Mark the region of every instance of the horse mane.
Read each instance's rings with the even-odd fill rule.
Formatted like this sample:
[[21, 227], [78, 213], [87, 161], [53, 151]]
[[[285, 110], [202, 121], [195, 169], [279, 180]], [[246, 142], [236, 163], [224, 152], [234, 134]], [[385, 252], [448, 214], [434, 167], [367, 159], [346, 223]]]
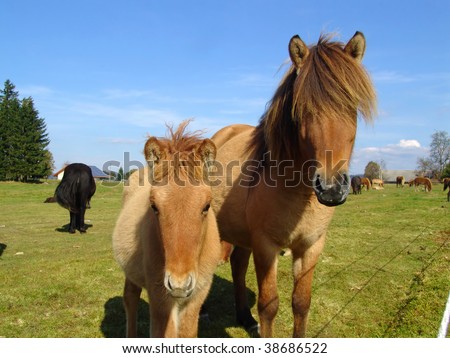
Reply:
[[157, 182], [165, 178], [172, 179], [186, 179], [197, 182], [206, 176], [206, 169], [204, 168], [203, 161], [196, 151], [203, 140], [203, 131], [199, 130], [191, 132], [187, 131], [187, 127], [192, 120], [185, 120], [181, 122], [176, 130], [170, 125], [166, 124], [167, 129], [166, 136], [157, 138], [161, 148], [162, 157], [157, 164], [153, 166], [152, 175], [152, 179]]
[[309, 47], [309, 53], [297, 75], [297, 69], [293, 65], [288, 69], [254, 132], [253, 136], [248, 147], [249, 151], [254, 153], [254, 158], [261, 159], [266, 152], [270, 151], [273, 160], [294, 159], [298, 156], [299, 140], [299, 125], [306, 116], [311, 116], [311, 120], [319, 120], [325, 112], [328, 119], [339, 121], [355, 121], [355, 109], [367, 122], [371, 122], [375, 113], [376, 95], [373, 85], [368, 74], [364, 68], [343, 51], [344, 43], [331, 41], [331, 35], [321, 34], [317, 45]]

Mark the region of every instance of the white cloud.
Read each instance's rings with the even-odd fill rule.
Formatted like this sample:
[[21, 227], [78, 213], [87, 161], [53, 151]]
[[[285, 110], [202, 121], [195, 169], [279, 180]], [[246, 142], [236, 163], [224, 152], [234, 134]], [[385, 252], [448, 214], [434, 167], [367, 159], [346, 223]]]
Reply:
[[387, 169], [415, 169], [417, 164], [417, 158], [427, 156], [428, 154], [428, 149], [422, 146], [418, 140], [412, 139], [400, 139], [398, 143], [392, 144], [388, 144], [384, 146], [375, 146], [360, 148], [356, 148], [353, 154], [351, 167], [352, 173], [362, 173], [365, 167], [369, 161], [379, 161], [383, 160], [386, 164]]
[[421, 147], [420, 143], [416, 140], [411, 140], [401, 139], [398, 144], [394, 145], [403, 148], [419, 148]]

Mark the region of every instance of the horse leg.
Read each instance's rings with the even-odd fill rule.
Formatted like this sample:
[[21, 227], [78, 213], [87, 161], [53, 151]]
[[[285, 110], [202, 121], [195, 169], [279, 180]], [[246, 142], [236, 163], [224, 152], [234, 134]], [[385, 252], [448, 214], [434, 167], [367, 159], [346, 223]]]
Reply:
[[79, 229], [80, 233], [84, 233], [86, 232], [86, 228], [84, 220], [86, 208], [85, 206], [81, 206], [79, 214]]
[[137, 316], [138, 306], [142, 289], [136, 285], [126, 278], [123, 297], [124, 301], [124, 305], [126, 316], [126, 336], [129, 338], [133, 338], [137, 337]]
[[277, 272], [278, 256], [280, 251], [278, 247], [273, 246], [270, 242], [261, 240], [258, 246], [254, 248], [253, 254], [258, 284], [259, 293], [258, 296], [258, 310], [260, 321], [260, 333], [261, 337], [266, 338], [272, 337], [274, 319], [277, 313], [279, 305], [279, 299], [277, 291]]
[[212, 277], [209, 278], [201, 277], [198, 280], [202, 282], [201, 287], [185, 306], [185, 307], [180, 310], [178, 318], [179, 323], [178, 332], [178, 338], [194, 338], [198, 336], [198, 330], [200, 315], [205, 301], [208, 295], [213, 279]]
[[76, 218], [77, 214], [70, 211], [70, 216], [69, 233], [71, 233], [72, 234], [76, 232]]
[[324, 246], [325, 238], [325, 234], [311, 246], [307, 248], [301, 247], [298, 249], [293, 248], [293, 264], [294, 286], [292, 297], [292, 306], [294, 318], [294, 323], [293, 338], [304, 337], [305, 338], [311, 299], [311, 291], [314, 271], [316, 264]]
[[186, 305], [186, 306], [181, 309], [179, 313], [179, 317], [178, 338], [196, 338], [198, 335], [199, 318], [202, 307], [203, 302], [205, 301], [208, 294], [210, 285], [206, 284]]
[[230, 262], [232, 270], [232, 275], [234, 287], [236, 317], [238, 324], [242, 325], [247, 331], [255, 330], [258, 326], [257, 322], [252, 316], [248, 302], [247, 290], [245, 280], [250, 258], [251, 252], [250, 250], [236, 246], [233, 251], [230, 258]]
[[[171, 299], [165, 300], [151, 299], [149, 294], [150, 308], [150, 338], [178, 338], [179, 322], [179, 308]], [[152, 297], [157, 297], [153, 295]]]

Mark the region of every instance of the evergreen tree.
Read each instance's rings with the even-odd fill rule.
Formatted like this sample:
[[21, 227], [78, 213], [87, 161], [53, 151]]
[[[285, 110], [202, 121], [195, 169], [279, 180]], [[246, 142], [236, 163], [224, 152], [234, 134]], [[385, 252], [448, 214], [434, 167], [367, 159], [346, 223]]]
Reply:
[[44, 119], [40, 117], [38, 111], [35, 109], [33, 99], [30, 97], [19, 100], [18, 93], [11, 81], [7, 80], [4, 85], [4, 89], [0, 91], [0, 180], [27, 180], [31, 178], [36, 178], [45, 177], [52, 173], [53, 165], [53, 157], [47, 148], [49, 140]]
[[46, 132], [46, 126], [43, 118], [40, 118], [38, 112], [34, 107], [33, 99], [30, 97], [22, 100], [22, 104], [20, 110], [21, 133], [20, 137], [23, 144], [21, 148], [20, 155], [21, 160], [20, 165], [20, 177], [26, 179], [32, 177], [44, 177], [50, 175], [52, 169], [48, 159], [48, 150], [46, 149], [49, 143], [48, 136]]
[[7, 80], [4, 85], [4, 89], [0, 91], [0, 179], [16, 179], [15, 176], [14, 169], [17, 165], [17, 159], [18, 155], [17, 151], [19, 144], [19, 140], [17, 134], [17, 128], [20, 118], [20, 102], [18, 97], [18, 93], [11, 81]]

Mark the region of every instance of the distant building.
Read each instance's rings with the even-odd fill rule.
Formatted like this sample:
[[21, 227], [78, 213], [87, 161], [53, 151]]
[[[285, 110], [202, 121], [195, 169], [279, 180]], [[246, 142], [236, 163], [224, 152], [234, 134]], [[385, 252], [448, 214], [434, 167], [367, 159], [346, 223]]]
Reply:
[[[110, 179], [110, 176], [106, 174], [96, 166], [89, 166], [91, 169], [94, 179], [101, 180]], [[59, 180], [63, 180], [62, 179], [64, 175], [65, 167], [63, 167], [63, 168], [55, 173], [51, 175]]]
[[382, 178], [385, 183], [396, 183], [396, 178], [399, 176], [403, 176], [405, 180], [405, 182], [412, 180], [416, 177], [416, 173], [415, 170], [383, 170], [382, 173]]

